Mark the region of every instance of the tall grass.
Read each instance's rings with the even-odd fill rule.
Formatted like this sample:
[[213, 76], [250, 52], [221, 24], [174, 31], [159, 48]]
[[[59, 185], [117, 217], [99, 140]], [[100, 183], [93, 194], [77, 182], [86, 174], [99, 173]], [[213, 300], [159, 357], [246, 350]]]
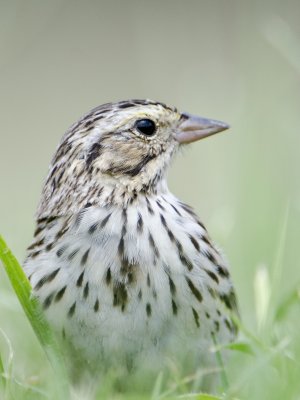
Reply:
[[[17, 260], [7, 246], [3, 238], [0, 235], [0, 258], [3, 264], [14, 291], [19, 300], [39, 342], [43, 349], [53, 369], [55, 380], [54, 386], [57, 399], [68, 399], [68, 387], [67, 376], [65, 368], [62, 353], [51, 329], [44, 317], [38, 301], [31, 296], [31, 287], [29, 282]], [[7, 374], [4, 368], [0, 352], [0, 370], [2, 381], [2, 387], [5, 397], [13, 396], [12, 391], [12, 379], [11, 374]], [[8, 396], [7, 388], [10, 388]]]

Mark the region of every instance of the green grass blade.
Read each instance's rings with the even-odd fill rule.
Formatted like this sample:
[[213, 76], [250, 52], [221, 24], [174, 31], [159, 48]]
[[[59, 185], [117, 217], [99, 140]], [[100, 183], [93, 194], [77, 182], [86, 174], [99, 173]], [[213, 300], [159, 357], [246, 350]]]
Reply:
[[298, 287], [289, 293], [285, 299], [281, 302], [277, 308], [275, 316], [275, 321], [280, 321], [285, 318], [287, 314], [290, 310], [295, 304], [300, 304], [300, 285], [298, 285]]
[[[275, 259], [273, 265], [272, 283], [271, 292], [271, 296], [270, 300], [271, 304], [275, 304], [278, 302], [277, 295], [280, 291], [282, 283], [282, 279], [284, 276], [284, 256], [286, 249], [286, 244], [288, 228], [289, 219], [290, 211], [290, 204], [288, 203], [286, 207], [282, 223], [279, 230], [279, 238], [277, 246], [277, 250], [275, 255]], [[273, 311], [269, 313], [270, 318], [269, 325], [274, 321], [276, 312], [276, 308], [274, 306]]]
[[255, 352], [253, 348], [250, 343], [244, 342], [233, 342], [231, 343], [230, 343], [223, 345], [220, 346], [220, 349], [228, 349], [236, 351], [249, 355], [255, 355]]
[[204, 394], [200, 394], [195, 397], [195, 400], [222, 400], [222, 398], [221, 397], [208, 394], [202, 393]]
[[64, 364], [64, 360], [58, 344], [51, 329], [42, 312], [40, 305], [37, 300], [31, 296], [31, 286], [22, 268], [6, 244], [1, 235], [0, 238], [0, 258], [3, 264], [9, 279], [16, 294], [31, 325], [54, 371], [56, 378], [56, 384], [59, 397], [65, 400], [69, 397], [68, 392], [68, 382], [67, 375]]
[[218, 343], [217, 342], [215, 335], [213, 333], [211, 334], [215, 348], [217, 349], [215, 353], [217, 364], [219, 365], [220, 369], [220, 376], [224, 392], [225, 390], [226, 392], [229, 386], [229, 383], [226, 372], [222, 356], [220, 349], [217, 348]]
[[188, 400], [186, 399], [197, 400], [222, 400], [224, 397], [217, 396], [206, 393], [194, 393], [190, 394], [187, 394], [181, 395], [176, 398], [181, 399]]
[[0, 389], [2, 384], [3, 388], [5, 384], [5, 380], [4, 373], [5, 373], [4, 369], [4, 365], [2, 360], [1, 353], [0, 354]]

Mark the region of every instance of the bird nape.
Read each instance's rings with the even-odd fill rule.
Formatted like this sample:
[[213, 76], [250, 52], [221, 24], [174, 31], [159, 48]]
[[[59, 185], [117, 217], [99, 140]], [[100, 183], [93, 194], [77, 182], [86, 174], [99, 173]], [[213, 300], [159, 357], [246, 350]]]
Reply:
[[232, 341], [236, 335], [236, 327], [230, 316], [237, 311], [236, 299], [227, 264], [219, 250], [213, 244], [206, 229], [192, 209], [178, 199], [169, 191], [166, 180], [166, 169], [179, 147], [227, 129], [227, 125], [221, 122], [193, 116], [158, 102], [147, 100], [128, 100], [99, 106], [84, 116], [65, 133], [52, 160], [43, 190], [37, 214], [37, 222], [33, 242], [29, 248], [24, 267], [33, 287], [33, 293], [39, 300], [49, 321], [62, 340], [73, 371], [102, 376], [111, 368], [121, 375], [132, 376], [138, 373], [154, 376], [174, 363], [192, 372], [215, 365], [215, 357], [209, 350], [214, 342], [222, 344]]

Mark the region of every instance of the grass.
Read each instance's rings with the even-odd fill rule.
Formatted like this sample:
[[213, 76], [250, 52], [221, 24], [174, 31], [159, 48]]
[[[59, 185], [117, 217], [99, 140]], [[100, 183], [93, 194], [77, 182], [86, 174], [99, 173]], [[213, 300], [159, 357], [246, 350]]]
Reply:
[[[280, 231], [280, 235], [271, 275], [267, 266], [259, 266], [254, 277], [254, 290], [256, 309], [256, 325], [249, 328], [236, 318], [236, 322], [240, 331], [240, 336], [238, 341], [227, 346], [231, 354], [230, 361], [224, 365], [218, 345], [213, 343], [221, 375], [220, 384], [216, 393], [212, 394], [193, 392], [193, 382], [197, 380], [197, 376], [187, 376], [174, 370], [165, 385], [161, 373], [149, 392], [135, 392], [128, 388], [123, 392], [114, 387], [113, 378], [109, 377], [102, 384], [95, 399], [121, 399], [125, 400], [142, 399], [152, 400], [171, 399], [215, 400], [222, 399], [300, 399], [300, 385], [298, 377], [300, 372], [300, 349], [298, 335], [298, 326], [293, 326], [293, 313], [299, 312], [300, 298], [300, 284], [295, 287], [279, 302], [278, 291], [283, 274], [285, 244], [289, 214], [287, 209]], [[2, 238], [0, 236], [0, 257], [13, 289], [36, 336], [35, 346], [41, 345], [53, 372], [45, 376], [43, 371], [33, 380], [28, 373], [22, 376], [15, 371], [13, 349], [9, 339], [3, 331], [0, 331], [9, 349], [8, 356], [4, 356], [3, 345], [0, 346], [0, 398], [5, 400], [16, 399], [66, 399], [70, 397], [68, 381], [61, 352], [50, 328], [44, 318], [38, 303], [30, 295], [30, 285], [22, 269]], [[26, 362], [30, 371], [34, 361], [28, 356]], [[55, 385], [50, 385], [54, 378]]]
[[[31, 325], [33, 330], [49, 361], [53, 369], [57, 383], [55, 386], [57, 398], [65, 399], [68, 395], [68, 386], [66, 370], [65, 370], [63, 357], [52, 331], [44, 317], [39, 304], [36, 299], [31, 297], [31, 287], [29, 282], [17, 260], [7, 246], [3, 238], [0, 235], [0, 258], [2, 261], [11, 284]], [[9, 376], [4, 369], [4, 365], [0, 356], [0, 369], [2, 380], [2, 385], [4, 388], [11, 387], [11, 382], [7, 382]], [[6, 392], [6, 397], [8, 396]]]

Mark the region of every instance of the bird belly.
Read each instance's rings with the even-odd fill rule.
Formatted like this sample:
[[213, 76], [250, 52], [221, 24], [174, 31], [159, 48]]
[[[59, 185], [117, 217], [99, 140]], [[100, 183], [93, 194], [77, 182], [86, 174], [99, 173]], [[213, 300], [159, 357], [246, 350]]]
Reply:
[[[31, 279], [35, 295], [39, 298], [49, 320], [63, 340], [71, 347], [71, 352], [97, 369], [115, 366], [130, 369], [138, 367], [158, 369], [170, 362], [206, 363], [210, 355], [208, 349], [213, 342], [227, 342], [234, 337], [234, 327], [224, 311], [224, 303], [218, 293], [230, 293], [231, 282], [213, 274], [211, 262], [205, 254], [205, 244], [201, 244], [204, 250], [199, 251], [186, 231], [193, 232], [193, 238], [200, 238], [203, 233], [198, 224], [185, 216], [185, 229], [180, 218], [166, 219], [153, 207], [156, 212], [151, 218], [141, 207], [138, 214], [135, 209], [127, 209], [126, 219], [122, 210], [110, 212], [100, 209], [86, 212], [79, 221], [74, 219], [67, 233], [48, 250], [25, 264], [25, 270]], [[48, 232], [48, 242], [55, 238], [61, 226], [57, 226], [54, 233]]]

